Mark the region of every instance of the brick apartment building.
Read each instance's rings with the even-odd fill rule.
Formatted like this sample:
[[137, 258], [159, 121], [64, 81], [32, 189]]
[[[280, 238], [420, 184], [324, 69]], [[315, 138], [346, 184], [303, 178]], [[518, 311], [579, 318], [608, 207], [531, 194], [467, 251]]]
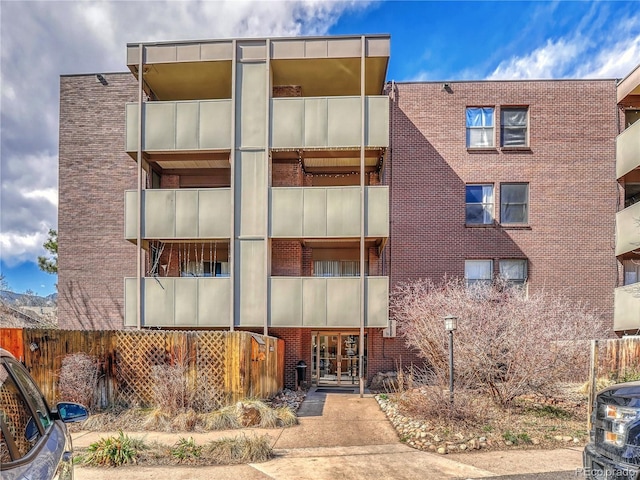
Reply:
[[[398, 282], [427, 277], [464, 276], [470, 283], [502, 275], [533, 290], [548, 289], [591, 304], [607, 319], [614, 318], [614, 290], [630, 270], [616, 243], [616, 212], [626, 189], [628, 199], [640, 162], [637, 146], [630, 173], [616, 185], [616, 137], [622, 124], [615, 80], [509, 81], [398, 83], [386, 81], [390, 41], [387, 35], [368, 36], [221, 40], [127, 45], [127, 64], [132, 73], [61, 76], [59, 180], [59, 321], [62, 328], [204, 328], [245, 329], [284, 338], [286, 345], [285, 383], [293, 384], [293, 367], [299, 359], [308, 363], [307, 378], [315, 384], [349, 385], [416, 359], [397, 335], [388, 313], [388, 294]], [[623, 330], [640, 327], [640, 309], [633, 310], [634, 294], [622, 298], [616, 289], [616, 315], [626, 315]]]

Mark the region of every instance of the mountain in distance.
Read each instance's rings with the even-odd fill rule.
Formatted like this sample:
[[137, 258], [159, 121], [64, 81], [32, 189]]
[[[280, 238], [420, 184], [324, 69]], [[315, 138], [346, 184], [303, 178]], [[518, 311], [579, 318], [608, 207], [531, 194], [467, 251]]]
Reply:
[[19, 307], [23, 306], [30, 307], [53, 307], [57, 306], [58, 293], [54, 293], [44, 297], [41, 296], [15, 292], [4, 290], [0, 290], [0, 302], [13, 307]]

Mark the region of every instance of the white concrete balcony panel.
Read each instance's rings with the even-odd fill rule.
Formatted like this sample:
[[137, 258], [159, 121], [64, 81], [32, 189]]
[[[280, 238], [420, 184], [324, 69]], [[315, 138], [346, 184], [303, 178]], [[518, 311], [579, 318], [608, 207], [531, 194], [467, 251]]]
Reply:
[[[231, 279], [227, 277], [143, 277], [142, 282], [142, 297], [143, 304], [142, 327], [228, 327], [230, 320], [230, 299]], [[136, 314], [137, 310], [136, 278], [125, 278], [125, 326], [137, 326]]]
[[[270, 327], [314, 327], [357, 328], [360, 324], [360, 277], [270, 277]], [[388, 277], [365, 277], [366, 318], [365, 327], [388, 327], [388, 305], [389, 281]]]
[[[275, 98], [271, 99], [271, 147], [275, 149], [304, 148], [356, 148], [360, 146], [361, 138], [361, 99], [356, 95], [346, 97], [297, 97]], [[365, 100], [365, 147], [389, 147], [389, 98], [385, 96], [367, 96]]]
[[614, 290], [614, 331], [620, 331], [630, 330], [635, 331], [640, 330], [640, 283], [636, 283], [627, 286], [619, 287]]
[[635, 169], [640, 167], [640, 122], [636, 122], [620, 134], [616, 139], [616, 174], [618, 179]]
[[[270, 189], [270, 237], [275, 238], [315, 238], [332, 237], [337, 238], [360, 237], [360, 187], [349, 186], [347, 187], [275, 187]], [[380, 237], [385, 238], [389, 236], [389, 188], [385, 186], [365, 186], [365, 237], [370, 238]]]
[[[209, 150], [229, 150], [231, 146], [231, 111], [232, 105], [230, 99], [216, 100], [153, 102], [143, 102], [143, 151], [150, 152], [190, 151]], [[128, 103], [126, 107], [126, 152], [136, 152], [138, 148], [138, 103]]]
[[616, 245], [615, 254], [618, 256], [634, 250], [640, 250], [640, 202], [628, 207], [616, 213]]
[[[209, 189], [165, 189], [143, 190], [142, 205], [143, 214], [142, 231], [142, 239], [215, 239], [231, 237], [231, 193], [229, 188], [211, 188]], [[137, 222], [138, 218], [137, 203], [137, 191], [125, 191], [125, 239], [135, 241], [137, 237]]]

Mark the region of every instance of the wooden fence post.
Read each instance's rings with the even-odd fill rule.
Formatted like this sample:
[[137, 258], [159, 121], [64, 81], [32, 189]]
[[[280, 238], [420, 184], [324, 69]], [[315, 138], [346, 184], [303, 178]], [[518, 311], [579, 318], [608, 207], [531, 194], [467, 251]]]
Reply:
[[595, 400], [597, 391], [598, 355], [598, 340], [591, 340], [591, 347], [590, 364], [589, 375], [589, 383], [588, 406], [588, 410], [587, 429], [590, 433], [592, 426], [592, 415], [595, 404]]

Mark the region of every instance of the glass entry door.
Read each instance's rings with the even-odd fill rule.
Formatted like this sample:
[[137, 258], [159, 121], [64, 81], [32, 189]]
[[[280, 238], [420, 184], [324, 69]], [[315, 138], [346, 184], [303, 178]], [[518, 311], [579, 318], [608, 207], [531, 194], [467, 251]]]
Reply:
[[[358, 385], [359, 365], [360, 358], [359, 351], [359, 332], [312, 332], [312, 383], [319, 385]], [[366, 347], [364, 360], [366, 366]], [[365, 336], [365, 347], [366, 345], [366, 334]]]

